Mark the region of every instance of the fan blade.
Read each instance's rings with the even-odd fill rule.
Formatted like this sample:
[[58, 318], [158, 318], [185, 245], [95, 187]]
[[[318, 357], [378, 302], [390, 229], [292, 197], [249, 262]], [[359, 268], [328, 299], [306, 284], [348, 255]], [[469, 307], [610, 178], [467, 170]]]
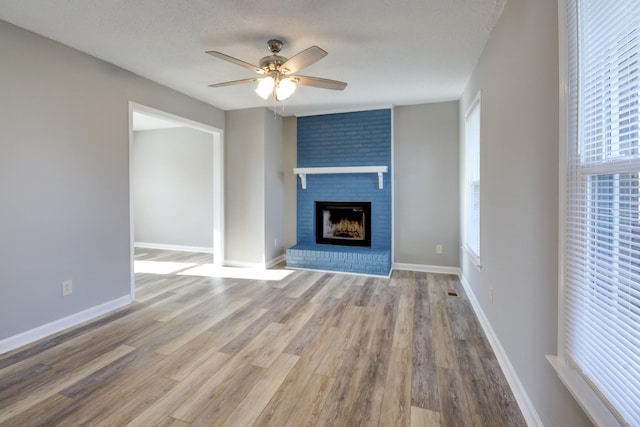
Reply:
[[291, 74], [309, 66], [326, 56], [328, 53], [322, 49], [316, 46], [312, 46], [294, 56], [286, 61], [280, 68], [284, 74]]
[[256, 77], [254, 78], [250, 78], [232, 81], [230, 81], [219, 83], [209, 85], [209, 87], [215, 88], [229, 86], [247, 83], [254, 82], [260, 80], [261, 78]]
[[328, 79], [306, 76], [301, 76], [297, 75], [290, 78], [301, 85], [334, 90], [344, 90], [348, 83]]
[[264, 70], [259, 67], [246, 62], [241, 60], [219, 52], [215, 51], [206, 51], [206, 53], [218, 58], [251, 70], [260, 74], [264, 74]]

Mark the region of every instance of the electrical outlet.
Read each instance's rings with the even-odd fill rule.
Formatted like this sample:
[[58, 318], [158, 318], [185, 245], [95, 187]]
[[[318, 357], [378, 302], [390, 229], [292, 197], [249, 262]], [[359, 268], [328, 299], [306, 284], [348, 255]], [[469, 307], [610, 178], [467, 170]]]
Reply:
[[443, 245], [441, 244], [437, 244], [436, 247], [436, 254], [440, 254], [439, 255], [443, 254]]
[[62, 282], [62, 295], [65, 296], [72, 294], [73, 288], [72, 280], [66, 280]]
[[494, 300], [494, 288], [492, 287], [490, 287], [490, 303], [493, 304]]
[[274, 248], [277, 248], [278, 246], [278, 240], [276, 237], [274, 240]]

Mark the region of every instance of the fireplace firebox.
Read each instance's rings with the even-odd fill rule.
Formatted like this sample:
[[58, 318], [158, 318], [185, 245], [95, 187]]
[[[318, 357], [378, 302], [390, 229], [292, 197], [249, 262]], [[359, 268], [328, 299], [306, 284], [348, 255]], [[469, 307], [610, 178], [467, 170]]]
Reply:
[[321, 244], [326, 244], [371, 247], [371, 202], [346, 202], [324, 201], [315, 201], [315, 208], [316, 230], [316, 243]]

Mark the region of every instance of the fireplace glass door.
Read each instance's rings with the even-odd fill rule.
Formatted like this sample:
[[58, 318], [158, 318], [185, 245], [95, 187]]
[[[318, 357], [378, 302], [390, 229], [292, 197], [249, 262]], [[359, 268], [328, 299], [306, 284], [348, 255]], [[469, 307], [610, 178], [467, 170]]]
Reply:
[[371, 202], [338, 202], [316, 201], [315, 211], [316, 219], [316, 243], [323, 244], [345, 245], [352, 246], [371, 246]]

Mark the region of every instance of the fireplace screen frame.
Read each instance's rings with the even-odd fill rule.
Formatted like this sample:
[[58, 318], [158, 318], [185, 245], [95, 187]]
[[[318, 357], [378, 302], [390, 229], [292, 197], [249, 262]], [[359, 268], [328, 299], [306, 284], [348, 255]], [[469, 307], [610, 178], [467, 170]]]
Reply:
[[[316, 244], [327, 244], [347, 246], [356, 246], [371, 247], [371, 224], [372, 220], [371, 213], [371, 202], [353, 201], [315, 201]], [[334, 238], [328, 237], [324, 237], [323, 210], [333, 207], [342, 209], [353, 208], [359, 208], [363, 209], [365, 218], [364, 223], [365, 235], [365, 239]]]

